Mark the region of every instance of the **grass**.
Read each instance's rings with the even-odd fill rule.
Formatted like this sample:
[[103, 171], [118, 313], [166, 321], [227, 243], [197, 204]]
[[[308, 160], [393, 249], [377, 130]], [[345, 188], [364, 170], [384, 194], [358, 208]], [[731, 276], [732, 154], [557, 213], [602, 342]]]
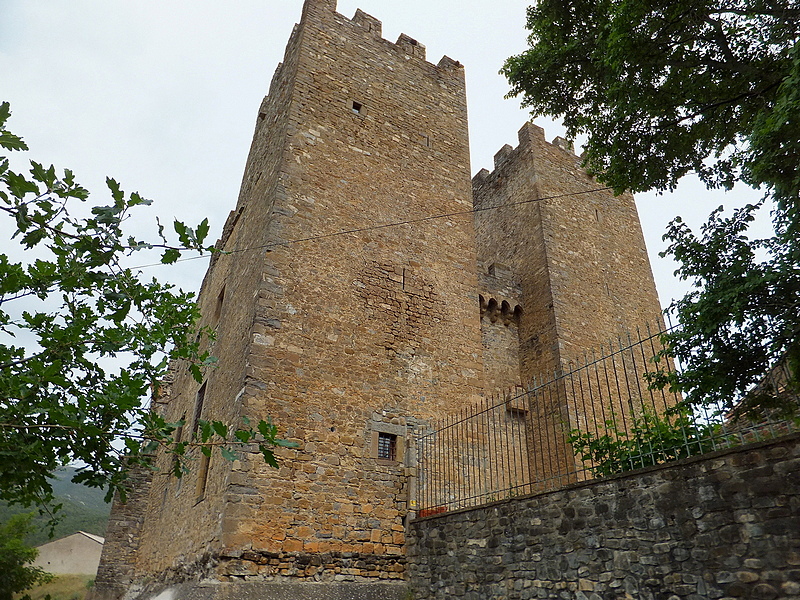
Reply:
[[32, 600], [44, 600], [47, 594], [50, 594], [52, 600], [85, 600], [89, 590], [89, 582], [95, 578], [91, 575], [60, 575], [49, 583], [37, 587], [27, 592], [30, 596]]

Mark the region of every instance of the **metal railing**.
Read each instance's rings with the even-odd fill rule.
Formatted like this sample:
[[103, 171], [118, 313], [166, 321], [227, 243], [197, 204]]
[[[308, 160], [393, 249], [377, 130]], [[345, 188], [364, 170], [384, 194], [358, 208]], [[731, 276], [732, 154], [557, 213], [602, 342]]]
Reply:
[[647, 330], [625, 338], [593, 355], [584, 356], [580, 363], [543, 381], [490, 396], [435, 425], [434, 429], [417, 439], [419, 466], [417, 486], [420, 517], [526, 494], [558, 489], [569, 484], [640, 468], [745, 443], [772, 438], [798, 430], [797, 425], [767, 414], [756, 423], [730, 419], [730, 413], [722, 410], [689, 411], [681, 403], [680, 396], [665, 389], [651, 389], [646, 373], [661, 369], [668, 371], [674, 368], [670, 359], [655, 360], [662, 350], [661, 339], [664, 330]]

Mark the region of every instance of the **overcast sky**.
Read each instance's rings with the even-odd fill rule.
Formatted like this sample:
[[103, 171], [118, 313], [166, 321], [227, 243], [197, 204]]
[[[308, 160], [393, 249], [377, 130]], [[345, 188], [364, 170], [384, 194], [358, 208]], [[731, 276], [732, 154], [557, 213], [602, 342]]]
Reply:
[[[158, 214], [164, 223], [174, 217], [194, 224], [206, 216], [211, 220], [211, 240], [216, 239], [229, 210], [234, 207], [258, 109], [295, 22], [299, 21], [302, 0], [238, 0], [231, 2], [160, 0], [0, 0], [0, 100], [11, 101], [13, 114], [9, 128], [29, 142], [31, 159], [72, 169], [97, 203], [108, 199], [103, 181], [108, 174], [119, 180], [126, 191], [138, 191], [156, 202], [140, 216], [150, 224]], [[383, 21], [383, 36], [394, 42], [402, 31], [426, 46], [428, 60], [435, 63], [445, 54], [463, 63], [466, 69], [473, 173], [492, 166], [492, 155], [506, 143], [517, 146], [516, 132], [528, 117], [517, 101], [504, 99], [508, 86], [498, 72], [505, 58], [526, 48], [525, 0], [404, 0], [338, 0], [338, 11], [351, 18], [357, 7]], [[679, 213], [697, 227], [717, 204], [738, 205], [755, 198], [754, 193], [711, 194], [698, 185], [686, 184], [673, 196], [640, 195], [637, 201], [662, 303], [681, 295], [686, 288], [671, 277], [675, 266], [656, 255], [664, 246], [661, 237], [669, 220]], [[177, 282], [186, 289], [197, 289], [208, 262], [204, 259], [181, 263], [178, 267], [148, 269], [146, 273]], [[564, 132], [558, 124], [537, 118], [548, 140]]]

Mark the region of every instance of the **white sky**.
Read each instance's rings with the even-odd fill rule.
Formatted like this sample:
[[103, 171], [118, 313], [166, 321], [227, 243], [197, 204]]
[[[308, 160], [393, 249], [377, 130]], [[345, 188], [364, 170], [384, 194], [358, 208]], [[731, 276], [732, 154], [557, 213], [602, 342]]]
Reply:
[[[295, 22], [299, 20], [303, 0], [238, 0], [231, 2], [200, 0], [0, 0], [0, 99], [12, 102], [11, 131], [23, 136], [31, 148], [30, 159], [71, 169], [97, 202], [106, 201], [105, 176], [115, 177], [126, 191], [138, 191], [156, 202], [139, 215], [149, 226], [157, 214], [164, 223], [176, 218], [193, 224], [208, 216], [211, 222], [210, 241], [216, 240], [229, 210], [234, 207], [258, 109]], [[526, 48], [524, 23], [526, 0], [406, 0], [402, 3], [376, 0], [338, 0], [338, 11], [351, 18], [357, 7], [383, 21], [383, 36], [394, 42], [402, 31], [426, 46], [428, 61], [437, 62], [444, 53], [466, 65], [473, 173], [492, 166], [492, 155], [506, 143], [516, 146], [518, 129], [528, 117], [517, 101], [503, 99], [508, 87], [498, 72], [505, 58]], [[662, 304], [682, 295], [687, 286], [671, 277], [676, 266], [656, 254], [666, 246], [660, 239], [669, 220], [679, 213], [696, 228], [718, 204], [738, 205], [756, 198], [755, 193], [709, 194], [701, 185], [689, 183], [672, 196], [640, 195], [637, 200]], [[189, 289], [198, 288], [207, 264], [205, 259], [145, 271]], [[550, 140], [564, 131], [558, 124], [537, 118]], [[17, 252], [3, 236], [2, 251]]]

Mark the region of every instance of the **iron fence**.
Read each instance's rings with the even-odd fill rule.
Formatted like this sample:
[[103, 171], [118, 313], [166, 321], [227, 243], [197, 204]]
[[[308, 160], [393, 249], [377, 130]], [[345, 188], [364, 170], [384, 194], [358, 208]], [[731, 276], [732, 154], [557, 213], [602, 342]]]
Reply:
[[417, 482], [419, 515], [424, 516], [526, 494], [555, 490], [568, 484], [640, 468], [745, 443], [769, 439], [798, 430], [797, 425], [766, 413], [757, 423], [731, 419], [730, 412], [710, 409], [689, 411], [682, 403], [679, 395], [666, 389], [652, 389], [645, 374], [660, 369], [668, 372], [674, 368], [670, 359], [658, 359], [663, 331], [647, 329], [620, 340], [547, 379], [490, 396], [437, 424], [433, 430], [417, 439], [419, 469]]

